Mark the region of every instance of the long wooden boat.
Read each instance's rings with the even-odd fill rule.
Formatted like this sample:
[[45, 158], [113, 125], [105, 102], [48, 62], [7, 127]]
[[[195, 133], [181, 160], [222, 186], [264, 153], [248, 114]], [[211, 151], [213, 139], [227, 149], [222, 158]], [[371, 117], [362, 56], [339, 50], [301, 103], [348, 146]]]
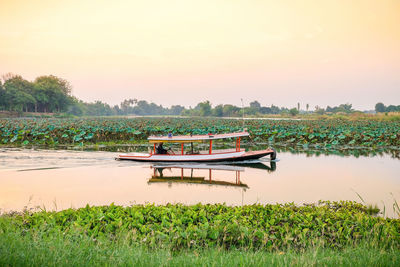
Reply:
[[[258, 159], [269, 155], [272, 160], [276, 159], [276, 151], [272, 148], [256, 151], [247, 151], [240, 147], [241, 138], [249, 136], [248, 132], [245, 131], [241, 132], [222, 134], [194, 135], [168, 136], [152, 136], [148, 137], [149, 143], [154, 145], [150, 152], [146, 153], [127, 153], [118, 155], [117, 159], [122, 160], [128, 160], [148, 162], [216, 162], [239, 161]], [[213, 141], [220, 139], [227, 139], [232, 138], [236, 140], [236, 144], [235, 148], [228, 150], [213, 150]], [[169, 149], [167, 154], [161, 154], [157, 153], [156, 145], [166, 143], [180, 143], [180, 152], [175, 152]], [[200, 143], [202, 142], [208, 142], [209, 146], [207, 151], [197, 152], [193, 151], [193, 143]], [[186, 147], [184, 146], [190, 144], [190, 150], [185, 152]]]

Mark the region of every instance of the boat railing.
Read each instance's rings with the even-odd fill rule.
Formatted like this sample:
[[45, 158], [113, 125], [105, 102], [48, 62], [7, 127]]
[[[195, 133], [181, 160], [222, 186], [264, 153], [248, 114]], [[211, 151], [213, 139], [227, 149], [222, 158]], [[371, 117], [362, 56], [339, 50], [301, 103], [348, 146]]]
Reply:
[[[211, 154], [215, 154], [230, 153], [239, 152], [239, 150], [235, 148], [230, 148], [226, 149], [214, 149]], [[183, 155], [206, 155], [210, 154], [210, 151], [208, 150], [194, 150], [193, 153], [191, 151], [187, 150], [188, 151], [185, 150]], [[172, 149], [168, 150], [168, 154], [163, 154], [166, 155], [182, 155], [182, 152], [177, 149], [171, 148]], [[151, 155], [152, 154], [154, 154], [154, 151], [149, 149], [148, 153]], [[245, 151], [245, 149], [241, 148], [240, 150], [241, 152]]]

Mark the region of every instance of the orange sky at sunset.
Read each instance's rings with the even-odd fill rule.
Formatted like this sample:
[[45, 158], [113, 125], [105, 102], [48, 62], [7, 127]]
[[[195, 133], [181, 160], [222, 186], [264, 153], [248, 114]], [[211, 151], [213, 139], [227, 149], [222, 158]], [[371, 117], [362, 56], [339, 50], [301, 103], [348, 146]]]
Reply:
[[189, 106], [208, 99], [214, 104], [227, 103], [240, 105], [240, 98], [244, 98], [246, 104], [255, 99], [264, 105], [274, 104], [280, 106], [295, 107], [297, 103], [324, 106], [350, 102], [357, 109], [372, 109], [379, 100], [387, 104], [400, 104], [400, 0], [356, 0], [250, 1], [171, 1], [60, 1], [34, 0], [30, 1], [0, 0], [0, 74], [12, 72], [31, 80], [40, 75], [52, 74], [68, 80], [73, 86], [73, 94], [84, 101], [101, 100], [115, 105], [126, 98], [144, 99], [168, 106], [174, 104]]

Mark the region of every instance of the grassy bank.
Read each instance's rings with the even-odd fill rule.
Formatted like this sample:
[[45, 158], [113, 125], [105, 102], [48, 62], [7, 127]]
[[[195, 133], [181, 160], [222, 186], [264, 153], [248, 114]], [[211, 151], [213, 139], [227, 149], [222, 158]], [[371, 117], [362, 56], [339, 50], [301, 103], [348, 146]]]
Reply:
[[322, 248], [317, 245], [304, 251], [287, 250], [274, 252], [237, 250], [226, 250], [215, 248], [187, 250], [176, 252], [166, 249], [150, 249], [146, 247], [133, 245], [126, 239], [111, 240], [106, 238], [92, 239], [86, 236], [55, 233], [48, 235], [44, 233], [33, 233], [29, 232], [24, 234], [20, 233], [9, 233], [0, 235], [0, 265], [5, 266], [313, 266], [317, 265], [330, 266], [400, 266], [400, 254], [398, 249], [393, 247], [385, 249], [374, 247], [365, 242], [355, 246], [349, 246], [339, 249]]
[[296, 206], [292, 204], [280, 205], [256, 205], [237, 207], [216, 204], [187, 206], [178, 204], [165, 206], [139, 205], [128, 207], [115, 206], [87, 207], [75, 210], [71, 209], [58, 212], [45, 212], [5, 214], [0, 217], [0, 265], [109, 265], [120, 264], [159, 265], [166, 262], [170, 265], [257, 265], [264, 264], [293, 265], [332, 264], [363, 265], [373, 263], [380, 265], [397, 265], [400, 260], [400, 220], [373, 216], [367, 207], [353, 202], [322, 202], [315, 205]]

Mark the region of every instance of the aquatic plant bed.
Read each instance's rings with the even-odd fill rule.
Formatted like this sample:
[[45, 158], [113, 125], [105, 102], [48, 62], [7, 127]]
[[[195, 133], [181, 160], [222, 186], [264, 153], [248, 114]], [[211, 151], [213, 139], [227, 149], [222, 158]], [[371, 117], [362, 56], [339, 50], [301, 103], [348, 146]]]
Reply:
[[[0, 119], [0, 144], [11, 145], [16, 144], [20, 145], [39, 144], [51, 145], [64, 144], [82, 145], [86, 143], [113, 142], [119, 143], [123, 142], [138, 143], [145, 141], [149, 135], [167, 135], [170, 131], [173, 135], [186, 134], [198, 134], [234, 132], [242, 130], [242, 121], [235, 119], [200, 118], [110, 118], [89, 118], [64, 119], [58, 118], [28, 119]], [[321, 148], [344, 147], [361, 147], [370, 148], [383, 147], [400, 148], [400, 121], [347, 120], [332, 119], [328, 120], [302, 120], [298, 121], [282, 120], [247, 120], [245, 126], [250, 133], [250, 142], [266, 142], [271, 144]]]
[[1, 234], [12, 231], [20, 232], [43, 231], [51, 234], [55, 231], [66, 233], [76, 232], [94, 238], [101, 236], [113, 237], [117, 235], [128, 235], [131, 242], [153, 248], [165, 247], [175, 250], [191, 248], [198, 248], [219, 247], [227, 249], [261, 249], [270, 251], [288, 249], [304, 249], [318, 244], [323, 247], [339, 248], [348, 245], [354, 245], [362, 241], [367, 241], [385, 247], [395, 247], [400, 248], [400, 220], [373, 216], [368, 214], [369, 209], [363, 205], [352, 202], [320, 202], [319, 204], [299, 206], [293, 204], [255, 205], [233, 207], [220, 204], [206, 205], [201, 204], [189, 206], [178, 204], [161, 206], [149, 205], [139, 205], [124, 207], [115, 205], [63, 210], [59, 212], [39, 211], [41, 212], [2, 215], [0, 223]]
[[400, 220], [369, 215], [369, 209], [365, 206], [352, 202], [321, 202], [317, 204], [298, 206], [293, 204], [257, 205], [234, 207], [219, 204], [186, 206], [178, 204], [161, 206], [149, 205], [139, 205], [124, 207], [115, 205], [64, 210], [57, 212], [46, 211], [6, 214], [0, 215], [0, 265], [96, 265], [110, 264], [115, 265], [133, 264], [144, 265], [202, 265], [207, 264], [228, 265], [291, 264], [289, 265], [330, 264], [338, 263], [362, 266], [363, 264], [396, 265], [400, 262]]

